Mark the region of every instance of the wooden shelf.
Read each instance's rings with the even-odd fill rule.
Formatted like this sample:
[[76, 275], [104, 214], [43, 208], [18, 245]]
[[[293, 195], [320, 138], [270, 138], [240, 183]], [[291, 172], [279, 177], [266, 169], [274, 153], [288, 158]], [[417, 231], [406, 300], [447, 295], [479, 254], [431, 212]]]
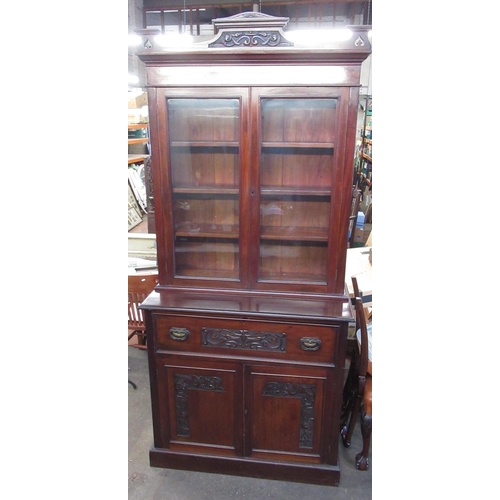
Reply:
[[129, 145], [136, 144], [145, 144], [149, 142], [149, 140], [146, 136], [146, 138], [130, 138], [128, 139], [128, 143]]
[[324, 143], [304, 142], [276, 142], [262, 142], [262, 148], [276, 148], [307, 149], [330, 149], [334, 148], [333, 142]]
[[270, 196], [275, 197], [298, 196], [330, 197], [331, 193], [331, 189], [323, 187], [291, 187], [271, 186], [266, 187], [261, 187], [261, 196], [265, 197]]
[[180, 186], [173, 188], [173, 193], [176, 194], [201, 195], [207, 194], [210, 195], [239, 195], [239, 188], [236, 186]]
[[205, 147], [216, 148], [228, 147], [239, 148], [239, 142], [235, 141], [173, 141], [170, 143], [171, 147], [197, 147], [201, 148]]
[[326, 229], [287, 227], [277, 227], [265, 226], [261, 228], [261, 239], [266, 240], [295, 241], [301, 241], [310, 242], [314, 241], [321, 242], [328, 242], [328, 233]]
[[143, 162], [145, 159], [149, 157], [149, 155], [139, 155], [129, 154], [128, 157], [128, 164], [137, 163]]
[[221, 238], [229, 238], [233, 239], [239, 237], [239, 230], [238, 226], [232, 225], [219, 225], [186, 223], [185, 225], [181, 224], [176, 228], [175, 235], [177, 237], [214, 238], [220, 239]]
[[369, 156], [363, 153], [363, 158], [370, 162], [372, 162], [372, 158]]
[[289, 282], [312, 283], [324, 283], [324, 277], [320, 275], [307, 274], [301, 273], [283, 273], [275, 272], [271, 273], [269, 272], [263, 272], [260, 276], [261, 281], [270, 283], [277, 282]]
[[149, 123], [139, 123], [137, 124], [128, 124], [128, 130], [133, 130], [146, 129], [149, 127]]
[[[220, 280], [231, 280], [238, 281], [238, 274], [234, 272], [227, 271], [221, 270], [204, 270], [201, 278], [207, 279]], [[200, 278], [200, 270], [196, 269], [186, 268], [179, 265], [177, 277], [183, 277]]]

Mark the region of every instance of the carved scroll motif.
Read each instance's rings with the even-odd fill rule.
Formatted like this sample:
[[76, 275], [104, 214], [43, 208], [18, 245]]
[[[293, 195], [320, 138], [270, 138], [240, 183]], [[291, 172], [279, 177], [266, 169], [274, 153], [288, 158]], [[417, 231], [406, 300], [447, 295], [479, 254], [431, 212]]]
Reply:
[[252, 31], [248, 31], [229, 33], [224, 33], [215, 41], [208, 45], [211, 47], [215, 47], [219, 46], [224, 47], [230, 47], [265, 46], [273, 47], [282, 46], [293, 46], [293, 43], [287, 41], [282, 35], [279, 30], [274, 31], [262, 31], [258, 32]]
[[225, 392], [221, 378], [217, 377], [190, 375], [184, 375], [174, 374], [175, 405], [177, 436], [190, 437], [188, 398], [189, 390], [201, 390], [208, 391]]
[[206, 347], [213, 347], [233, 349], [246, 349], [266, 351], [277, 351], [286, 352], [286, 333], [265, 332], [241, 330], [207, 328], [202, 327], [202, 345]]
[[357, 36], [359, 37], [355, 40], [354, 44], [356, 47], [360, 46], [364, 46], [365, 44], [361, 36]]
[[313, 448], [314, 416], [314, 408], [315, 402], [316, 386], [312, 384], [299, 384], [275, 382], [268, 382], [264, 387], [262, 395], [265, 396], [286, 397], [297, 398], [301, 400], [300, 427], [299, 448]]

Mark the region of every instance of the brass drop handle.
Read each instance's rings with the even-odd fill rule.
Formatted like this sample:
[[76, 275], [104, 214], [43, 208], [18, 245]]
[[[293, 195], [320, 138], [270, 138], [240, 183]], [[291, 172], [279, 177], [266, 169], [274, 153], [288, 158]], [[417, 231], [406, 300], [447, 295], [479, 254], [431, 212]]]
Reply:
[[171, 328], [170, 331], [170, 338], [176, 341], [184, 341], [188, 338], [190, 333], [187, 329], [181, 328]]
[[305, 337], [300, 339], [300, 345], [303, 350], [308, 351], [314, 351], [318, 350], [321, 346], [321, 340], [317, 338], [313, 338]]

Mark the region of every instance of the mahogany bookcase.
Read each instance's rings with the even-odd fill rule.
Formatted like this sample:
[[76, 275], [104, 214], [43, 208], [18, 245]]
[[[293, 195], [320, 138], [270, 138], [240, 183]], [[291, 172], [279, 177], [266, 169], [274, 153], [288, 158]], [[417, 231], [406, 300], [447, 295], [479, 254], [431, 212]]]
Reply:
[[348, 325], [353, 316], [345, 281], [345, 268], [361, 63], [371, 51], [367, 26], [352, 26], [345, 39], [318, 44], [312, 36], [303, 43], [292, 43], [283, 31], [288, 19], [252, 12], [214, 21], [218, 35], [181, 48], [161, 46], [150, 32], [144, 32], [139, 56], [146, 66], [159, 283], [141, 307], [145, 313], [153, 416], [154, 443], [150, 451], [150, 464], [155, 466], [334, 485], [340, 483], [339, 440], [342, 387]]

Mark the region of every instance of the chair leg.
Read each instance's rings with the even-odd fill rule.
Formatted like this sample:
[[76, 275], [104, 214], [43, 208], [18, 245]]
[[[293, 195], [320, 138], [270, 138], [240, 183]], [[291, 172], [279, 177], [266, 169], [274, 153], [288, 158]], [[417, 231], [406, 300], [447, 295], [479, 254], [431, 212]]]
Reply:
[[363, 448], [361, 452], [356, 455], [356, 465], [357, 469], [363, 471], [368, 469], [368, 462], [367, 458], [370, 446], [371, 439], [372, 423], [372, 415], [367, 414], [363, 412], [361, 423], [361, 430], [363, 441]]
[[147, 350], [147, 337], [145, 333], [139, 330], [136, 330], [129, 334], [128, 338], [129, 342], [133, 336], [137, 335], [137, 343], [135, 344], [129, 344], [129, 346], [144, 350]]
[[[345, 395], [343, 401], [342, 409], [341, 411], [340, 432], [343, 438], [346, 435], [351, 415], [354, 408], [356, 398], [356, 394], [352, 391]], [[343, 441], [344, 446], [349, 448], [349, 443]]]
[[[347, 432], [347, 426], [355, 404], [355, 400], [357, 399], [357, 385], [358, 373], [355, 364], [355, 352], [351, 358], [350, 364], [343, 388], [342, 403], [340, 425], [340, 432], [344, 434]], [[343, 443], [346, 447], [350, 446]]]
[[343, 445], [347, 448], [351, 445], [351, 438], [355, 427], [361, 404], [361, 397], [356, 397], [354, 401], [353, 407], [351, 413], [348, 426], [344, 426], [342, 430], [341, 434]]

